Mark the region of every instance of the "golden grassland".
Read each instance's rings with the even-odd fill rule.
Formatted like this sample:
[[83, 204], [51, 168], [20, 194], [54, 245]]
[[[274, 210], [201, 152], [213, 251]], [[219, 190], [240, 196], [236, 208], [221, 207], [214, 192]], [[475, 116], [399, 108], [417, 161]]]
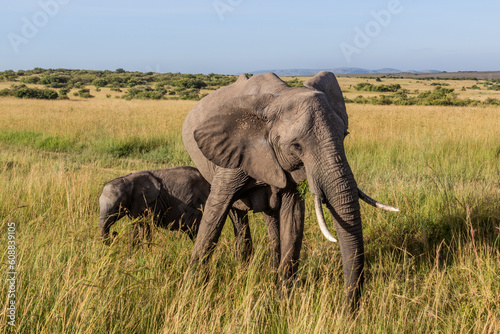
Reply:
[[[150, 101], [107, 98], [104, 88], [94, 98], [47, 101], [0, 98], [0, 241], [2, 273], [7, 271], [7, 222], [16, 224], [16, 331], [20, 333], [144, 333], [148, 332], [179, 333], [412, 333], [419, 332], [460, 333], [497, 333], [500, 329], [500, 133], [500, 109], [491, 107], [385, 106], [347, 104], [351, 133], [346, 139], [346, 152], [359, 186], [378, 199], [399, 206], [401, 213], [380, 212], [362, 203], [366, 256], [366, 283], [358, 312], [352, 316], [345, 308], [339, 245], [324, 241], [315, 221], [311, 196], [306, 194], [306, 225], [299, 272], [290, 295], [277, 288], [274, 274], [269, 271], [268, 243], [265, 226], [259, 213], [249, 215], [255, 251], [249, 263], [240, 263], [235, 256], [231, 225], [227, 224], [207, 269], [210, 278], [185, 276], [192, 248], [189, 238], [181, 233], [158, 229], [154, 231], [153, 244], [132, 249], [127, 239], [130, 223], [126, 218], [115, 225], [119, 239], [110, 247], [103, 245], [98, 236], [98, 198], [105, 181], [132, 171], [192, 164], [179, 138], [184, 117], [194, 105], [193, 101]], [[0, 331], [12, 330], [7, 324], [7, 283], [0, 290]], [[344, 89], [358, 82], [339, 78]], [[421, 83], [411, 82], [411, 89], [419, 89]]]

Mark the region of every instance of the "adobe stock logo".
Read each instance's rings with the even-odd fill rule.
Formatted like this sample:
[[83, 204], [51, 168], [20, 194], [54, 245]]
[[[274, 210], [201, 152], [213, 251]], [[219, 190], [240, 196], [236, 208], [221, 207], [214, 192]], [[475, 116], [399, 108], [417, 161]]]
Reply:
[[225, 13], [234, 11], [234, 9], [241, 5], [243, 1], [244, 0], [216, 0], [213, 2], [213, 6], [219, 17], [220, 21], [224, 21], [224, 17]]
[[379, 36], [382, 30], [390, 25], [393, 16], [403, 12], [403, 7], [399, 0], [390, 0], [387, 5], [387, 8], [379, 11], [371, 11], [370, 13], [374, 20], [372, 20], [366, 23], [363, 30], [359, 26], [354, 27], [355, 35], [351, 44], [344, 42], [340, 43], [340, 48], [348, 63], [351, 63], [353, 54], [360, 54], [362, 50], [370, 44], [372, 40]]
[[22, 16], [22, 25], [20, 34], [12, 32], [7, 33], [7, 37], [16, 55], [20, 50], [20, 46], [28, 44], [30, 40], [34, 39], [42, 28], [48, 24], [51, 18], [55, 17], [59, 12], [62, 5], [69, 4], [70, 0], [41, 0], [37, 3], [41, 9], [32, 15], [31, 19]]

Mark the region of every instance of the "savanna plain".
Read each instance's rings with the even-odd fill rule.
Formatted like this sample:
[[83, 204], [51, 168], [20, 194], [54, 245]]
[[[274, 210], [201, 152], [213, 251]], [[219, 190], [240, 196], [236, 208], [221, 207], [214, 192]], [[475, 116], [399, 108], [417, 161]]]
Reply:
[[[298, 273], [290, 292], [277, 289], [275, 275], [270, 269], [267, 232], [261, 214], [249, 214], [254, 250], [250, 261], [242, 264], [236, 256], [231, 223], [227, 224], [207, 268], [209, 276], [185, 276], [193, 245], [188, 237], [180, 232], [154, 229], [152, 243], [133, 248], [129, 246], [130, 220], [124, 219], [113, 227], [120, 233], [111, 247], [104, 245], [98, 234], [99, 196], [104, 184], [114, 178], [134, 171], [192, 164], [180, 138], [183, 120], [196, 101], [182, 100], [129, 100], [105, 97], [112, 91], [102, 87], [93, 99], [44, 100], [0, 98], [0, 247], [2, 274], [0, 288], [0, 331], [24, 333], [424, 333], [500, 333], [500, 108], [496, 106], [447, 106], [347, 104], [350, 132], [346, 139], [347, 156], [360, 188], [379, 200], [400, 207], [400, 213], [382, 212], [361, 202], [366, 254], [366, 282], [357, 313], [351, 314], [346, 307], [339, 245], [328, 242], [322, 235], [315, 219], [313, 201], [306, 186], [302, 186], [306, 202], [305, 234]], [[15, 223], [16, 257], [15, 327], [8, 325], [7, 243], [8, 223]], [[359, 82], [377, 82], [364, 78], [338, 78], [345, 96], [352, 99], [359, 94], [352, 88]], [[389, 79], [411, 91], [424, 88], [424, 83], [409, 79]], [[467, 90], [465, 96], [484, 101], [483, 90]], [[445, 81], [460, 87], [476, 83]]]

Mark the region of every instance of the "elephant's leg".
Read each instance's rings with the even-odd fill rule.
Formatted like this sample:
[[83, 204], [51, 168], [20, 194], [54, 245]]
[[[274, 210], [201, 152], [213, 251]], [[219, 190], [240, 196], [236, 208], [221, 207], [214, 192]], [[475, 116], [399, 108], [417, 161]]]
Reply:
[[263, 212], [264, 220], [266, 224], [268, 232], [270, 243], [270, 259], [272, 270], [276, 272], [278, 270], [280, 262], [280, 232], [279, 215], [279, 211], [272, 211], [268, 212]]
[[151, 242], [151, 229], [150, 222], [143, 218], [141, 218], [141, 219], [132, 223], [132, 229], [130, 235], [130, 244], [134, 247], [143, 242]]
[[280, 235], [280, 245], [281, 259], [278, 271], [278, 276], [284, 281], [286, 281], [296, 273], [298, 266], [298, 262], [303, 238], [304, 220], [305, 207], [304, 202], [300, 195], [295, 191], [284, 192], [282, 196], [282, 203], [280, 211], [279, 227]]
[[129, 244], [132, 248], [138, 245], [139, 241], [139, 237], [140, 231], [139, 222], [135, 221], [133, 221], [131, 225], [131, 228], [129, 236]]
[[216, 172], [213, 178], [211, 186], [211, 191], [208, 197], [193, 250], [192, 256], [190, 262], [190, 267], [208, 259], [219, 238], [229, 211], [238, 194], [244, 187], [250, 178], [241, 170], [237, 169], [231, 169], [217, 168]]
[[152, 222], [149, 220], [146, 221], [145, 220], [142, 226], [142, 232], [141, 239], [146, 242], [147, 242], [149, 246], [151, 246], [152, 238], [152, 229], [151, 231]]
[[248, 212], [232, 208], [229, 212], [229, 215], [233, 223], [234, 232], [235, 236], [237, 256], [240, 261], [244, 262], [248, 261], [252, 253], [252, 242], [248, 219]]
[[138, 246], [141, 240], [142, 229], [141, 222], [140, 220], [136, 221], [133, 221], [131, 227], [129, 240], [129, 244], [130, 244], [132, 248]]

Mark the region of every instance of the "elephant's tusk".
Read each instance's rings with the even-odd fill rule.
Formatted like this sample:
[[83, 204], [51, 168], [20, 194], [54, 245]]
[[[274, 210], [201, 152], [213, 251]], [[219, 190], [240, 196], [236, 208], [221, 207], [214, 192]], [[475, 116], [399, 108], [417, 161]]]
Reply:
[[322, 208], [322, 204], [320, 199], [319, 196], [315, 195], [314, 197], [316, 214], [320, 228], [323, 234], [326, 238], [327, 239], [332, 242], [337, 242], [337, 241], [332, 235], [328, 229], [325, 220]]
[[367, 203], [375, 207], [386, 211], [399, 212], [399, 208], [392, 206], [379, 202], [372, 198], [367, 195], [358, 188], [358, 192], [360, 199], [361, 199]]

